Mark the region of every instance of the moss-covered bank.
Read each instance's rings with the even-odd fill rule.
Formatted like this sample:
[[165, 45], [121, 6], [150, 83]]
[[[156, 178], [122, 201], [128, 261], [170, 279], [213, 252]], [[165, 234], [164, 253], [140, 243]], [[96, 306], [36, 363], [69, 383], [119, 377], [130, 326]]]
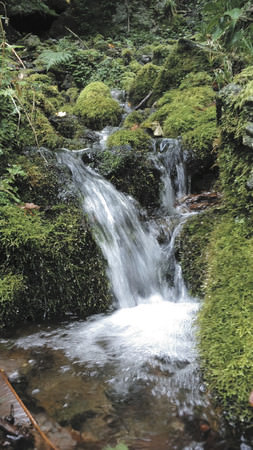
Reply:
[[224, 194], [223, 215], [214, 226], [209, 238], [210, 242], [205, 251], [207, 255], [207, 268], [204, 286], [205, 296], [199, 318], [199, 346], [206, 381], [227, 413], [227, 417], [235, 422], [247, 423], [251, 427], [253, 422], [253, 411], [249, 404], [249, 395], [253, 387], [252, 350], [252, 334], [250, 330], [253, 317], [253, 292], [252, 275], [253, 265], [252, 190], [251, 177], [253, 161], [252, 157], [253, 139], [250, 133], [252, 120], [252, 88], [253, 72], [249, 67], [234, 79], [234, 83], [229, 85], [220, 92], [218, 99], [218, 116], [221, 133], [218, 151], [218, 162], [220, 169], [220, 183]]
[[200, 344], [200, 353], [202, 357], [202, 365], [205, 371], [205, 378], [211, 391], [217, 394], [217, 400], [221, 401], [230, 421], [252, 423], [253, 417], [252, 407], [249, 406], [249, 397], [253, 384], [253, 370], [252, 359], [253, 355], [251, 326], [253, 318], [253, 305], [252, 301], [253, 291], [252, 277], [253, 269], [253, 247], [252, 226], [248, 226], [247, 221], [238, 219], [228, 216], [224, 216], [221, 222], [216, 226], [211, 235], [211, 241], [208, 253], [208, 262], [205, 299], [199, 317], [200, 330], [199, 334]]
[[[86, 219], [82, 214], [74, 197], [65, 195], [65, 201], [60, 200], [61, 186], [66, 183], [66, 175], [61, 175], [62, 185], [58, 182], [59, 172], [48, 165], [41, 157], [36, 156], [28, 161], [26, 166], [27, 174], [26, 179], [19, 181], [15, 195], [19, 196], [26, 192], [22, 197], [23, 201], [19, 203], [6, 196], [0, 207], [0, 272], [1, 276], [0, 293], [0, 328], [30, 321], [35, 321], [47, 318], [59, 318], [71, 313], [83, 317], [96, 312], [105, 311], [109, 307], [111, 300], [110, 289], [106, 275], [106, 264], [94, 240]], [[30, 210], [29, 204], [23, 203], [31, 201], [36, 202], [31, 204], [37, 207]]]

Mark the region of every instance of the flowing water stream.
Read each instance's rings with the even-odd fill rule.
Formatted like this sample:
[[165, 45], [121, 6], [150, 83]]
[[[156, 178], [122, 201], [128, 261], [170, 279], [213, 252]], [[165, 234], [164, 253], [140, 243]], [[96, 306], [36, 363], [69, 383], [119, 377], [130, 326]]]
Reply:
[[[188, 295], [182, 278], [181, 269], [176, 261], [174, 253], [174, 242], [180, 228], [191, 213], [175, 208], [175, 200], [187, 193], [188, 185], [180, 141], [172, 139], [162, 139], [154, 152], [155, 163], [161, 171], [164, 189], [161, 194], [161, 207], [162, 223], [167, 237], [160, 246], [157, 240], [159, 228], [155, 219], [140, 223], [138, 210], [133, 199], [119, 192], [108, 182], [82, 162], [83, 151], [74, 151], [63, 150], [57, 153], [58, 162], [68, 167], [79, 195], [84, 213], [88, 215], [98, 243], [108, 264], [108, 274], [114, 297], [114, 311], [105, 315], [97, 315], [86, 321], [65, 322], [61, 326], [41, 325], [36, 331], [32, 328], [18, 332], [16, 339], [1, 340], [1, 353], [9, 355], [10, 361], [18, 355], [21, 359], [19, 372], [12, 371], [12, 380], [22, 384], [20, 373], [26, 374], [25, 393], [38, 407], [42, 407], [53, 420], [72, 429], [69, 439], [63, 432], [60, 449], [101, 449], [109, 443], [125, 442], [131, 449], [151, 449], [155, 450], [172, 449], [196, 450], [207, 449], [237, 449], [246, 450], [252, 448], [245, 442], [228, 438], [216, 413], [212, 407], [200, 376], [195, 345], [195, 320], [200, 302]], [[105, 130], [101, 135], [102, 148], [106, 137]]]

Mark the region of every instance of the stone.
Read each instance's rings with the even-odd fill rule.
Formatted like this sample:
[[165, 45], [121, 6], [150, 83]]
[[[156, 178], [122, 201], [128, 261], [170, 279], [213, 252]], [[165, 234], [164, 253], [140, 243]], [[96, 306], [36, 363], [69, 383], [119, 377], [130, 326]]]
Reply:
[[253, 137], [250, 136], [246, 134], [244, 135], [243, 136], [243, 145], [251, 149], [253, 149]]
[[253, 137], [253, 122], [248, 122], [248, 124], [246, 126], [245, 131], [248, 136]]

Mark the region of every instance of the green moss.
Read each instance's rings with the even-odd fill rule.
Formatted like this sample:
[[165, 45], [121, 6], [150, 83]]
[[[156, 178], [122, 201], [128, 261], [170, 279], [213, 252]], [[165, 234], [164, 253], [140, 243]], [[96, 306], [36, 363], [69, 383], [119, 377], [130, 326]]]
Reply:
[[144, 118], [143, 112], [138, 111], [134, 111], [127, 115], [123, 125], [126, 128], [130, 128], [134, 126], [139, 125], [143, 122]]
[[121, 444], [116, 445], [116, 447], [107, 446], [103, 448], [105, 449], [102, 450], [128, 450], [128, 447], [124, 444], [121, 443]]
[[150, 116], [142, 125], [152, 129], [152, 123], [156, 121], [160, 123], [166, 136], [175, 138], [181, 136], [185, 147], [192, 150], [197, 158], [204, 160], [206, 158], [210, 159], [210, 155], [212, 148], [213, 141], [217, 134], [216, 119], [216, 110], [214, 102], [214, 91], [208, 86], [201, 86], [185, 89], [179, 89], [168, 91], [157, 103], [158, 110]]
[[179, 88], [181, 89], [185, 89], [194, 87], [199, 86], [211, 86], [212, 82], [212, 78], [211, 75], [206, 72], [202, 71], [203, 72], [196, 72], [198, 73], [192, 72], [188, 73], [185, 77], [180, 84]]
[[143, 206], [148, 207], [158, 206], [159, 200], [159, 192], [160, 174], [148, 157], [148, 153], [151, 149], [151, 138], [142, 130], [138, 128], [134, 130], [121, 130], [116, 132], [109, 137], [107, 143], [109, 148], [100, 154], [100, 159], [99, 170], [105, 176], [120, 190], [131, 195], [139, 201]]
[[151, 148], [151, 139], [146, 132], [138, 128], [134, 130], [128, 130], [122, 129], [117, 131], [111, 135], [109, 137], [107, 141], [107, 147], [110, 149], [114, 147], [121, 146], [130, 146], [134, 150], [143, 151], [141, 150], [146, 150]]
[[117, 126], [119, 122], [121, 117], [121, 109], [117, 101], [113, 100], [110, 94], [110, 90], [104, 83], [100, 82], [93, 82], [86, 87], [80, 94], [77, 100], [74, 110], [75, 113], [80, 115], [85, 125], [91, 128], [96, 129], [101, 129], [107, 125]]
[[164, 61], [172, 51], [173, 47], [172, 45], [160, 44], [152, 47], [152, 60], [153, 64], [157, 65], [161, 65], [165, 62]]
[[145, 96], [149, 94], [150, 91], [152, 91], [154, 83], [160, 70], [160, 67], [155, 65], [151, 63], [148, 63], [141, 68], [138, 72], [136, 77], [130, 87], [129, 94], [129, 99], [132, 104], [137, 105], [140, 101], [144, 99]]
[[253, 292], [252, 274], [253, 268], [253, 249], [252, 226], [249, 230], [244, 219], [235, 219], [228, 217], [224, 217], [221, 223], [215, 227], [211, 237], [211, 245], [209, 251], [205, 301], [200, 312], [199, 321], [200, 330], [199, 334], [200, 342], [200, 350], [205, 371], [205, 376], [211, 390], [216, 393], [230, 419], [241, 422], [252, 421], [253, 417], [253, 412], [248, 403], [249, 395], [252, 390], [253, 380], [252, 349], [252, 335], [251, 331], [253, 316], [252, 300]]
[[[246, 127], [251, 123], [252, 119], [253, 75], [252, 68], [249, 67], [235, 77], [235, 81], [240, 82], [242, 86], [233, 84], [229, 85], [222, 90], [219, 95], [219, 102], [221, 102], [221, 115], [220, 122], [221, 136], [220, 145], [218, 151], [218, 161], [220, 169], [220, 175], [222, 187], [225, 194], [225, 199], [227, 207], [231, 209], [234, 214], [249, 213], [252, 207], [253, 196], [252, 181], [251, 183], [252, 173], [251, 169], [253, 164], [252, 143], [252, 137], [246, 135]], [[248, 147], [246, 139], [248, 137], [250, 145]]]
[[[24, 281], [22, 275], [14, 275], [10, 273], [3, 276], [1, 273], [0, 284], [0, 330], [4, 324], [7, 324], [12, 321], [12, 316], [18, 313], [17, 307], [15, 303], [18, 297], [19, 299], [21, 295], [24, 295]], [[15, 313], [12, 313], [14, 309]]]
[[20, 129], [19, 133], [17, 137], [17, 145], [22, 148], [28, 146], [44, 146], [52, 149], [58, 147], [60, 147], [63, 141], [62, 138], [56, 131], [47, 118], [40, 109], [36, 109], [34, 113], [30, 118], [29, 122], [26, 115], [22, 116]]
[[153, 97], [156, 99], [160, 97], [166, 90], [173, 88], [178, 87], [187, 74], [191, 72], [211, 71], [212, 65], [208, 57], [208, 53], [196, 45], [185, 47], [182, 43], [178, 43], [173, 49], [166, 59], [163, 66], [154, 83], [153, 90]]
[[[4, 318], [1, 326], [12, 325], [18, 322], [30, 320], [35, 321], [45, 317], [60, 317], [67, 313], [74, 313], [82, 316], [103, 311], [110, 305], [110, 299], [109, 288], [105, 271], [105, 263], [91, 235], [88, 225], [78, 209], [69, 205], [62, 205], [51, 209], [51, 220], [46, 220], [43, 212], [31, 215], [16, 207], [2, 207], [0, 225], [1, 234], [0, 241], [1, 256], [0, 263], [0, 269], [3, 279], [10, 273], [15, 277], [17, 289], [9, 290], [2, 286], [2, 298], [0, 306], [0, 316]], [[11, 297], [12, 301], [7, 312], [6, 305]], [[25, 296], [19, 295], [21, 289], [25, 289]]]
[[253, 80], [253, 65], [250, 65], [244, 69], [238, 74], [234, 77], [234, 81], [235, 83], [239, 83], [240, 85], [244, 85]]
[[253, 158], [252, 150], [244, 148], [240, 145], [232, 144], [227, 144], [222, 146], [219, 151], [218, 162], [220, 170], [220, 178], [222, 187], [225, 197], [225, 201], [227, 206], [235, 215], [243, 213], [249, 214], [252, 210], [253, 194], [253, 190], [250, 181], [252, 172]]
[[191, 295], [199, 297], [203, 297], [204, 293], [204, 283], [206, 278], [207, 262], [208, 261], [207, 256], [208, 247], [212, 231], [219, 218], [218, 211], [214, 209], [212, 209], [195, 216], [190, 217], [184, 225], [176, 241], [176, 248], [177, 256], [180, 262], [184, 279]]

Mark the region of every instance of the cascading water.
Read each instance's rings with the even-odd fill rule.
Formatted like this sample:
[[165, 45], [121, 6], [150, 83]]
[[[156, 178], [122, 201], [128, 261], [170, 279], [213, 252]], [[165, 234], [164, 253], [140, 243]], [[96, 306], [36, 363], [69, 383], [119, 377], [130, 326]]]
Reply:
[[137, 212], [133, 203], [129, 198], [119, 192], [108, 182], [92, 170], [83, 164], [79, 153], [64, 151], [58, 155], [58, 160], [70, 168], [75, 183], [81, 195], [84, 212], [87, 213], [94, 230], [98, 243], [108, 263], [108, 275], [111, 281], [113, 291], [119, 307], [129, 307], [146, 302], [159, 301], [166, 291], [166, 287], [162, 279], [160, 272], [162, 254], [159, 245], [150, 233], [146, 232], [139, 222]]
[[[19, 341], [20, 346], [28, 346], [35, 339], [38, 346], [46, 344], [67, 352], [68, 356], [84, 362], [91, 367], [98, 367], [110, 364], [110, 383], [115, 391], [127, 393], [137, 380], [146, 380], [153, 385], [152, 391], [157, 394], [162, 392], [177, 402], [177, 397], [184, 388], [184, 398], [181, 402], [181, 413], [203, 401], [198, 394], [199, 383], [196, 368], [193, 329], [192, 322], [198, 308], [198, 303], [187, 295], [180, 272], [174, 256], [174, 242], [181, 223], [180, 215], [177, 211], [177, 220], [178, 224], [172, 232], [170, 242], [162, 249], [155, 238], [152, 225], [147, 231], [139, 220], [137, 211], [132, 200], [118, 191], [107, 181], [94, 171], [84, 165], [81, 158], [83, 151], [73, 152], [63, 149], [57, 156], [59, 162], [70, 169], [76, 187], [79, 192], [84, 212], [88, 215], [98, 243], [108, 263], [108, 274], [119, 309], [108, 317], [93, 318], [88, 323], [72, 325], [59, 332], [57, 339], [49, 333]], [[185, 191], [185, 180], [180, 146], [177, 140], [165, 140], [162, 144], [163, 158], [165, 162], [159, 162], [165, 174], [167, 163], [168, 176], [164, 174], [165, 194], [168, 190], [165, 181], [169, 180], [172, 193], [166, 201], [169, 210], [176, 212], [172, 205], [174, 199]], [[175, 285], [167, 286], [162, 267], [173, 265]], [[166, 371], [170, 373], [169, 377], [161, 375], [158, 381], [152, 372], [158, 368], [161, 372]], [[165, 255], [168, 259], [166, 264], [161, 263]], [[167, 153], [172, 154], [170, 159]]]
[[[96, 239], [107, 261], [108, 273], [115, 299], [115, 312], [94, 316], [85, 321], [68, 323], [61, 327], [47, 326], [40, 331], [15, 340], [15, 347], [28, 353], [28, 364], [33, 375], [32, 394], [43, 405], [50, 392], [54, 399], [54, 403], [59, 404], [65, 422], [65, 411], [74, 410], [70, 423], [76, 424], [78, 416], [82, 424], [75, 425], [84, 435], [91, 433], [101, 442], [97, 447], [86, 445], [87, 449], [104, 449], [104, 444], [125, 441], [133, 449], [165, 450], [172, 448], [178, 450], [197, 450], [221, 448], [212, 441], [209, 447], [201, 443], [204, 434], [195, 435], [196, 425], [188, 427], [195, 419], [198, 428], [201, 420], [209, 420], [213, 413], [200, 380], [195, 347], [194, 320], [199, 307], [199, 303], [188, 295], [182, 278], [181, 269], [175, 259], [174, 248], [176, 236], [189, 213], [174, 205], [176, 200], [187, 193], [187, 179], [184, 167], [184, 157], [179, 140], [162, 139], [154, 150], [153, 160], [161, 172], [164, 186], [159, 220], [152, 218], [146, 223], [140, 223], [134, 200], [119, 192], [108, 182], [82, 162], [82, 156], [87, 150], [74, 151], [62, 150], [56, 155], [59, 162], [70, 169], [75, 189], [79, 194], [84, 213], [88, 216]], [[49, 370], [41, 377], [40, 367], [44, 352], [49, 354]], [[163, 227], [163, 235], [167, 235], [162, 244], [158, 245], [159, 222]], [[102, 147], [110, 130], [106, 129], [100, 136]], [[53, 359], [54, 369], [53, 382], [50, 363]], [[39, 368], [36, 376], [36, 363]]]

